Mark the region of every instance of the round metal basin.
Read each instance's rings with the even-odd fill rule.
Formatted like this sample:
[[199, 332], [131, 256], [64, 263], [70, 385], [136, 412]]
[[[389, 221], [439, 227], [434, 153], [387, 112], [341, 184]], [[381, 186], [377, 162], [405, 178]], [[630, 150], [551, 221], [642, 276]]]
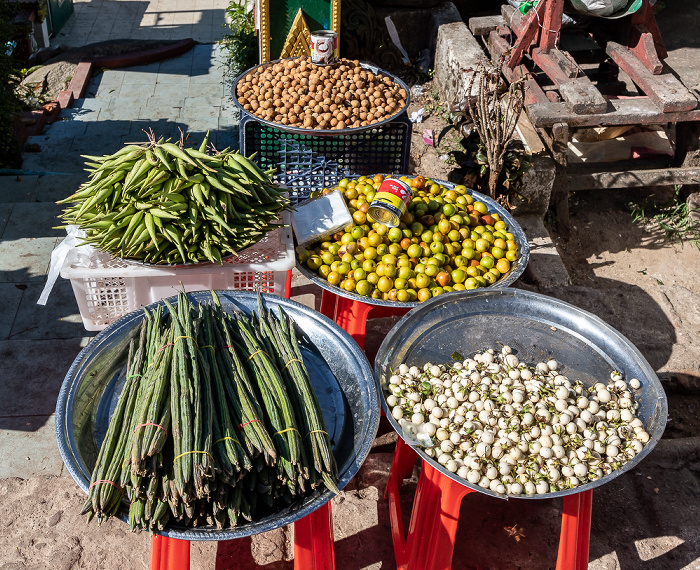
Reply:
[[[427, 362], [444, 363], [452, 361], [452, 353], [457, 352], [466, 358], [478, 351], [509, 344], [519, 359], [530, 365], [552, 357], [562, 364], [563, 372], [571, 381], [580, 380], [587, 388], [598, 381], [607, 382], [613, 370], [621, 371], [626, 381], [636, 377], [641, 383], [640, 389], [632, 392], [639, 405], [638, 414], [651, 438], [642, 451], [620, 469], [596, 481], [568, 490], [532, 496], [521, 495], [508, 498], [548, 498], [574, 494], [600, 486], [635, 467], [654, 447], [661, 437], [667, 420], [667, 399], [655, 372], [633, 344], [613, 328], [597, 317], [572, 305], [547, 296], [516, 289], [454, 293], [433, 298], [408, 313], [393, 327], [381, 345], [375, 360], [375, 376], [387, 417], [398, 434], [403, 438], [402, 430], [387, 408], [386, 399], [379, 383], [402, 363], [421, 366]], [[498, 497], [503, 496], [468, 482], [452, 473], [425, 454], [421, 448], [407, 441], [422, 459], [452, 479], [476, 491]]]
[[[471, 189], [467, 192], [476, 200], [480, 201], [487, 205], [489, 212], [494, 212], [499, 214], [508, 227], [518, 245], [520, 255], [517, 261], [512, 264], [510, 272], [503, 278], [494, 284], [488, 287], [463, 291], [462, 294], [472, 294], [486, 290], [500, 289], [508, 287], [514, 283], [523, 273], [529, 262], [530, 252], [529, 243], [523, 230], [510, 213], [497, 202], [489, 197]], [[332, 285], [326, 280], [300, 262], [297, 256], [296, 263], [297, 269], [312, 282], [322, 288], [336, 295], [371, 305], [398, 308], [414, 307], [424, 304], [417, 301], [413, 302], [386, 301], [356, 294]], [[456, 184], [438, 180], [433, 180], [449, 190], [454, 188]], [[455, 293], [445, 293], [450, 296]]]
[[[275, 309], [279, 305], [291, 316], [303, 333], [301, 351], [322, 409], [326, 427], [329, 433], [340, 479], [338, 486], [341, 490], [355, 475], [369, 452], [377, 430], [380, 414], [379, 399], [368, 360], [351, 337], [331, 320], [303, 305], [277, 296], [263, 294], [265, 306]], [[103, 330], [79, 354], [66, 375], [59, 396], [56, 411], [56, 433], [60, 452], [68, 470], [80, 487], [87, 493], [91, 474], [111, 416], [123, 387], [119, 380], [120, 372], [126, 364], [124, 350], [135, 333], [144, 312], [136, 311], [123, 317]], [[172, 523], [161, 534], [175, 538], [191, 540], [227, 540], [260, 533], [289, 524], [315, 510], [332, 498], [332, 493], [324, 488], [273, 515], [229, 529], [186, 528]], [[225, 310], [249, 313], [257, 309], [256, 293], [223, 291], [217, 293]], [[209, 292], [188, 293], [193, 302], [212, 299]], [[169, 301], [175, 305], [178, 297], [171, 297]], [[153, 309], [160, 301], [147, 307]]]
[[230, 91], [232, 100], [243, 116], [248, 116], [257, 121], [270, 127], [294, 134], [305, 135], [334, 137], [334, 136], [355, 134], [380, 127], [396, 119], [406, 112], [410, 103], [410, 89], [402, 80], [388, 72], [368, 63], [360, 63], [361, 67], [375, 74], [388, 77], [406, 91], [406, 102], [404, 106], [391, 116], [366, 126], [342, 129], [308, 129], [286, 125], [261, 118], [244, 109], [238, 100], [236, 89], [239, 81], [249, 73], [263, 67], [272, 66], [279, 62], [298, 58], [285, 58], [264, 63], [253, 67], [240, 74], [234, 81]]

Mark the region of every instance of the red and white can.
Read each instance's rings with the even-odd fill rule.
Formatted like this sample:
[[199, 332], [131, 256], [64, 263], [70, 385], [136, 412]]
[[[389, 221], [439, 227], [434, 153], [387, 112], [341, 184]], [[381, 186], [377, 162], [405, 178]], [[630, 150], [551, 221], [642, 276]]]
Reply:
[[312, 62], [318, 65], [326, 65], [334, 63], [338, 57], [338, 39], [336, 31], [326, 30], [319, 30], [310, 33], [310, 38], [311, 58]]

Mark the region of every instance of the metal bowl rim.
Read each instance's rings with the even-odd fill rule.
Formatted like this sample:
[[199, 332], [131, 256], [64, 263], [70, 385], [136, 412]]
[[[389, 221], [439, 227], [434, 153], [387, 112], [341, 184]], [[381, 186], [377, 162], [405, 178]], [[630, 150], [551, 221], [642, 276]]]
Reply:
[[[346, 471], [340, 474], [338, 488], [342, 490], [357, 473], [371, 449], [380, 421], [380, 397], [377, 392], [372, 368], [366, 356], [351, 336], [333, 321], [324, 315], [296, 301], [267, 293], [261, 293], [265, 303], [272, 300], [274, 304], [291, 307], [320, 322], [324, 328], [335, 331], [337, 337], [358, 362], [364, 377], [368, 380], [365, 390], [367, 395], [370, 412], [364, 433], [363, 446], [354, 448], [354, 456]], [[72, 405], [76, 371], [97, 345], [108, 337], [113, 331], [123, 327], [140, 318], [144, 308], [152, 309], [165, 301], [161, 299], [121, 317], [101, 331], [79, 352], [66, 374], [58, 396], [55, 414], [55, 432], [60, 453], [68, 471], [80, 488], [87, 494], [89, 482], [78, 465], [67, 435], [73, 432], [68, 425], [67, 411]], [[291, 523], [321, 507], [333, 497], [331, 492], [325, 489], [305, 498], [301, 507], [281, 517], [266, 517], [270, 520], [247, 523], [233, 529], [218, 530], [214, 529], [167, 528], [155, 534], [186, 540], [227, 540], [249, 536], [277, 528]], [[256, 292], [217, 290], [217, 295], [222, 298], [231, 297], [234, 302], [239, 298], [256, 298]], [[166, 298], [173, 304], [177, 304], [177, 295]], [[188, 296], [198, 293], [209, 294], [209, 291], [187, 292]], [[118, 517], [126, 523], [128, 519], [121, 513]]]
[[[518, 231], [512, 232], [517, 240], [521, 250], [516, 267], [510, 271], [507, 277], [487, 287], [463, 291], [462, 293], [469, 293], [487, 290], [494, 290], [506, 288], [513, 284], [524, 272], [529, 262], [530, 252], [529, 242], [521, 226], [510, 213], [493, 199], [472, 189], [469, 189], [470, 195], [485, 203], [491, 208], [496, 208], [498, 214], [505, 217], [506, 222]], [[306, 277], [315, 284], [333, 294], [352, 300], [375, 306], [380, 306], [394, 308], [411, 308], [423, 305], [426, 303], [416, 301], [410, 302], [388, 301], [362, 296], [352, 292], [345, 291], [332, 285], [299, 262], [295, 253], [295, 261], [297, 269]], [[430, 179], [441, 185], [454, 188], [457, 184], [437, 179]]]
[[291, 57], [271, 61], [260, 64], [248, 69], [235, 78], [231, 87], [231, 99], [242, 114], [249, 116], [254, 120], [273, 128], [294, 134], [327, 137], [342, 135], [358, 134], [382, 126], [396, 119], [406, 112], [410, 104], [411, 98], [410, 90], [404, 81], [392, 74], [370, 63], [361, 62], [360, 66], [376, 74], [381, 73], [390, 78], [407, 92], [406, 104], [398, 111], [387, 118], [363, 127], [357, 127], [345, 129], [308, 129], [293, 127], [261, 118], [244, 109], [239, 102], [235, 91], [239, 81], [249, 73], [257, 69], [283, 61], [298, 59], [297, 57]]
[[377, 389], [381, 395], [381, 405], [389, 422], [400, 438], [418, 454], [423, 461], [428, 461], [432, 467], [456, 482], [475, 491], [501, 499], [551, 499], [588, 491], [607, 483], [636, 466], [643, 458], [651, 452], [663, 435], [668, 415], [668, 404], [664, 389], [654, 370], [634, 344], [613, 327], [595, 315], [564, 301], [538, 293], [512, 288], [506, 288], [498, 290], [489, 290], [484, 288], [464, 297], [463, 301], [469, 302], [475, 300], [477, 296], [500, 296], [505, 295], [529, 297], [539, 302], [559, 307], [578, 314], [602, 329], [632, 353], [649, 380], [658, 390], [661, 395], [658, 401], [661, 408], [659, 416], [659, 426], [641, 452], [619, 469], [595, 481], [571, 489], [538, 495], [502, 495], [468, 482], [448, 470], [426, 454], [422, 447], [413, 445], [405, 440], [402, 429], [389, 410], [379, 376], [379, 367], [380, 357], [387, 350], [393, 336], [405, 326], [409, 319], [419, 318], [419, 314], [430, 311], [434, 306], [447, 301], [443, 295], [430, 299], [405, 315], [393, 326], [381, 344], [374, 361], [374, 373]]

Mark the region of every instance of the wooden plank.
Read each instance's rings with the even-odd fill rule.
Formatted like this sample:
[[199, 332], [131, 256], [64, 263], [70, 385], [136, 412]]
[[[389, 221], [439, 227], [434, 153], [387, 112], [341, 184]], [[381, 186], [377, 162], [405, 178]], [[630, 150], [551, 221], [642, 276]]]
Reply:
[[653, 48], [659, 59], [666, 59], [668, 56], [661, 33], [650, 5], [649, 0], [643, 0], [641, 8], [631, 15], [628, 32], [627, 45], [634, 46], [639, 40], [638, 35], [642, 33], [649, 33], [653, 44]]
[[544, 15], [544, 20], [539, 44], [541, 49], [546, 52], [554, 49], [558, 40], [561, 28], [564, 4], [564, 0], [550, 0], [547, 4]]
[[565, 103], [538, 103], [527, 106], [528, 115], [536, 127], [551, 127], [554, 123], [565, 122], [574, 127], [643, 124], [657, 124], [693, 121], [700, 121], [700, 110], [696, 109], [689, 111], [664, 113], [647, 97], [639, 97], [631, 99], [614, 99], [608, 100], [608, 112], [588, 115], [582, 115], [574, 113], [568, 109]]
[[557, 86], [562, 97], [569, 110], [577, 114], [594, 114], [603, 112], [607, 107], [607, 102], [598, 90], [584, 74], [572, 78], [560, 67], [571, 63], [564, 53], [555, 54], [559, 50], [552, 50], [547, 53], [537, 47], [532, 54], [534, 62], [548, 75]]
[[672, 73], [666, 73], [659, 75], [653, 74], [636, 56], [631, 50], [615, 42], [609, 42], [606, 48], [606, 52], [613, 60], [664, 112], [687, 111], [698, 107], [698, 100]]
[[522, 34], [517, 34], [518, 38], [513, 46], [510, 57], [505, 64], [511, 69], [520, 64], [524, 53], [528, 52], [531, 46], [532, 42], [536, 40], [539, 32], [540, 24], [544, 17], [544, 12], [547, 2], [541, 0], [535, 7], [530, 9], [525, 16], [522, 27]]
[[521, 113], [517, 122], [516, 129], [520, 137], [530, 154], [534, 156], [546, 154], [547, 150], [538, 133], [525, 113]]
[[569, 134], [569, 126], [565, 123], [555, 123], [552, 128], [552, 151], [555, 162], [560, 166], [565, 167], [567, 166], [567, 158]]
[[668, 186], [686, 184], [700, 184], [700, 168], [665, 168], [660, 169], [649, 169], [580, 173], [566, 173], [564, 183], [568, 191], [576, 191], [615, 188], [644, 187], [651, 186]]
[[[537, 103], [546, 103], [549, 101], [541, 88], [537, 83], [530, 75], [526, 67], [522, 64], [517, 66], [512, 70], [504, 66], [502, 72], [507, 81], [511, 83], [523, 77], [528, 77], [525, 81], [525, 106]], [[507, 41], [494, 30], [489, 34], [488, 43], [488, 48], [492, 60], [496, 60], [502, 56], [510, 47]]]
[[475, 17], [469, 19], [468, 26], [473, 35], [478, 36], [483, 36], [487, 35], [498, 27], [506, 25], [505, 21], [502, 16], [497, 15], [493, 16]]

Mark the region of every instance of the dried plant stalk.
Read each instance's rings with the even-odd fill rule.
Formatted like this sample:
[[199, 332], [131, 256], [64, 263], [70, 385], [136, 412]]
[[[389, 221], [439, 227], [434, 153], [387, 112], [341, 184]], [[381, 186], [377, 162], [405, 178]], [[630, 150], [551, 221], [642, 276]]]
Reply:
[[[524, 80], [520, 79], [510, 84], [504, 92], [499, 92], [501, 73], [504, 60], [502, 56], [495, 67], [488, 69], [481, 60], [472, 73], [469, 83], [466, 105], [476, 130], [486, 149], [487, 160], [489, 167], [489, 192], [491, 197], [495, 199], [498, 180], [504, 165], [504, 158], [509, 144], [514, 138], [513, 134], [524, 103]], [[473, 96], [474, 83], [477, 87], [477, 95]]]

